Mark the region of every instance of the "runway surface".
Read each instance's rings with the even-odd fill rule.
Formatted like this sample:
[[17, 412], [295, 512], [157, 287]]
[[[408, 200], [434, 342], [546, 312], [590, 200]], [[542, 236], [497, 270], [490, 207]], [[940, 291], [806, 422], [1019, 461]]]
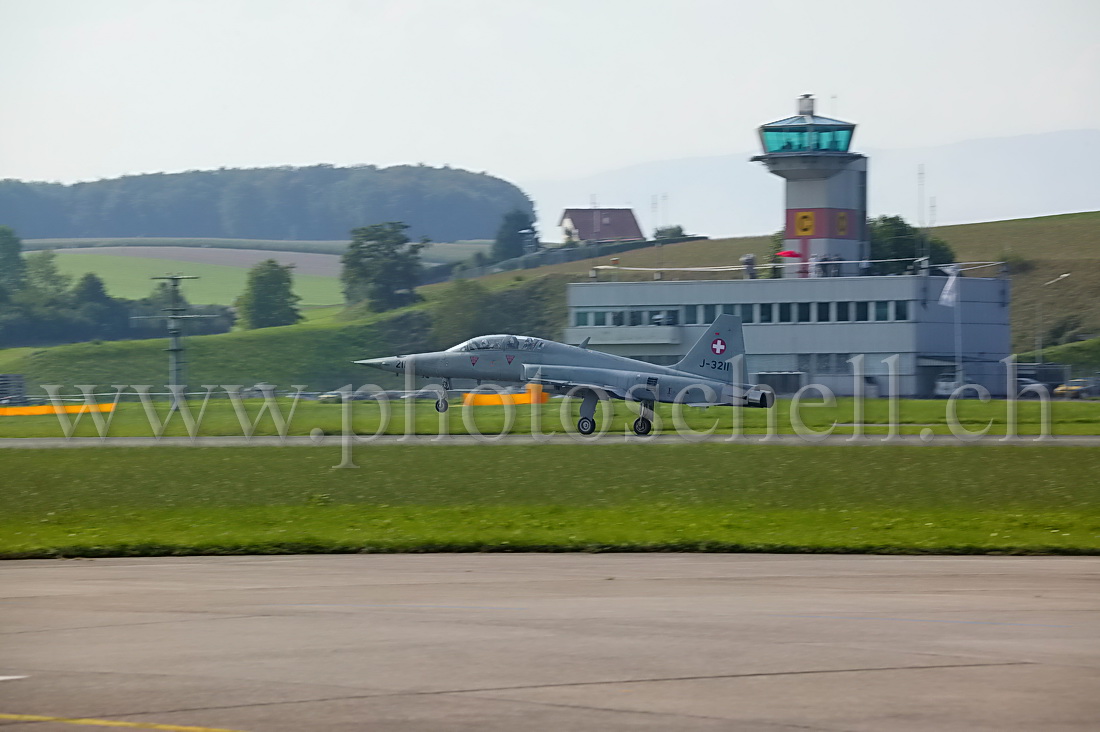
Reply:
[[[590, 437], [559, 433], [537, 437], [526, 434], [476, 436], [464, 435], [385, 435], [369, 439], [349, 439], [352, 450], [391, 445], [519, 445], [552, 444], [610, 445], [639, 444], [669, 445], [698, 443], [723, 444], [803, 446], [819, 445], [864, 447], [886, 445], [922, 447], [978, 446], [1071, 447], [1100, 447], [1100, 436], [1091, 435], [1038, 437], [1022, 436], [1007, 438], [1003, 435], [993, 435], [974, 440], [962, 440], [950, 435], [937, 435], [929, 439], [916, 435], [899, 435], [888, 438], [882, 435], [863, 436], [837, 435], [820, 440], [809, 440], [797, 435], [746, 435], [734, 437], [728, 434], [720, 435], [687, 437], [676, 434], [666, 434], [643, 437], [619, 434], [594, 435]], [[70, 437], [0, 438], [0, 448], [36, 449], [115, 447], [263, 447], [341, 447], [344, 439], [337, 435], [315, 437], [304, 436], [257, 436], [249, 438], [241, 436], [199, 437], [193, 440], [186, 437]]]
[[322, 730], [803, 730], [1093, 730], [1100, 715], [1100, 560], [1095, 558], [935, 557], [623, 554], [372, 555], [8, 561], [0, 564], [0, 730], [76, 730], [73, 720], [139, 729], [283, 731]]

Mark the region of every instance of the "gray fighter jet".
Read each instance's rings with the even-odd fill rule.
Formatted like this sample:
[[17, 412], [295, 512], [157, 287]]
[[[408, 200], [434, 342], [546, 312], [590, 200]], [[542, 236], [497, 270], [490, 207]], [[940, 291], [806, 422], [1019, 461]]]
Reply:
[[[582, 398], [577, 430], [585, 436], [596, 431], [595, 410], [600, 399], [618, 398], [642, 403], [641, 415], [632, 423], [635, 434], [646, 435], [651, 432], [653, 410], [655, 402], [679, 402], [694, 406], [737, 406], [771, 408], [775, 395], [768, 389], [735, 381], [735, 357], [745, 354], [741, 319], [732, 315], [720, 315], [679, 363], [667, 367], [586, 349], [587, 340], [578, 347], [532, 337], [509, 335], [488, 335], [473, 338], [443, 351], [362, 360], [354, 362], [398, 374], [414, 373], [423, 378], [442, 378], [444, 390], [450, 391], [452, 379], [470, 379], [497, 384], [514, 383], [538, 383], [548, 392]], [[436, 409], [443, 413], [449, 407], [445, 393], [436, 401]]]

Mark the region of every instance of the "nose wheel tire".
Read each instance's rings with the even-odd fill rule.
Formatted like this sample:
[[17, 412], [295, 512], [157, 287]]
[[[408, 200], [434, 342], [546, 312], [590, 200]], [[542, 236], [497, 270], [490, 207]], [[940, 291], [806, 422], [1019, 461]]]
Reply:
[[435, 406], [436, 411], [441, 413], [446, 412], [449, 408], [449, 402], [445, 399], [440, 399], [436, 401]]
[[595, 422], [592, 418], [586, 417], [581, 417], [577, 423], [577, 428], [581, 435], [591, 435], [595, 430]]
[[633, 423], [633, 430], [636, 435], [643, 436], [649, 435], [652, 429], [652, 424], [650, 420], [643, 417], [638, 417]]

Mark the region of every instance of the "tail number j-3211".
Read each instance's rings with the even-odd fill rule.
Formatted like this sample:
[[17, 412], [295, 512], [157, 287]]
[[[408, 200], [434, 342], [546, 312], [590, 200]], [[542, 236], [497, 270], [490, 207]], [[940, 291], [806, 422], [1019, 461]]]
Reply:
[[699, 368], [708, 368], [719, 371], [731, 371], [731, 365], [729, 361], [723, 361], [702, 359]]

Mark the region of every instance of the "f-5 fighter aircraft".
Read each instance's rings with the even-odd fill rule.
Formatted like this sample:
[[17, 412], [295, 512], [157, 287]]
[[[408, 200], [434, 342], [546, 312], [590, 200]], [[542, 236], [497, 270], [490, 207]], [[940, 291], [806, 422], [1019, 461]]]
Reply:
[[[410, 372], [425, 378], [442, 378], [444, 389], [449, 391], [452, 379], [467, 379], [495, 383], [539, 383], [548, 392], [582, 397], [577, 430], [586, 436], [596, 431], [595, 410], [599, 399], [618, 398], [642, 403], [640, 415], [632, 424], [636, 435], [647, 435], [651, 432], [654, 403], [679, 401], [693, 406], [739, 406], [768, 408], [774, 404], [774, 394], [767, 388], [733, 382], [734, 358], [745, 353], [740, 317], [721, 314], [680, 362], [668, 367], [586, 349], [588, 339], [579, 347], [531, 337], [508, 335], [478, 336], [443, 351], [361, 360], [356, 363], [399, 374]], [[445, 394], [436, 401], [436, 411], [445, 412], [449, 406]]]

